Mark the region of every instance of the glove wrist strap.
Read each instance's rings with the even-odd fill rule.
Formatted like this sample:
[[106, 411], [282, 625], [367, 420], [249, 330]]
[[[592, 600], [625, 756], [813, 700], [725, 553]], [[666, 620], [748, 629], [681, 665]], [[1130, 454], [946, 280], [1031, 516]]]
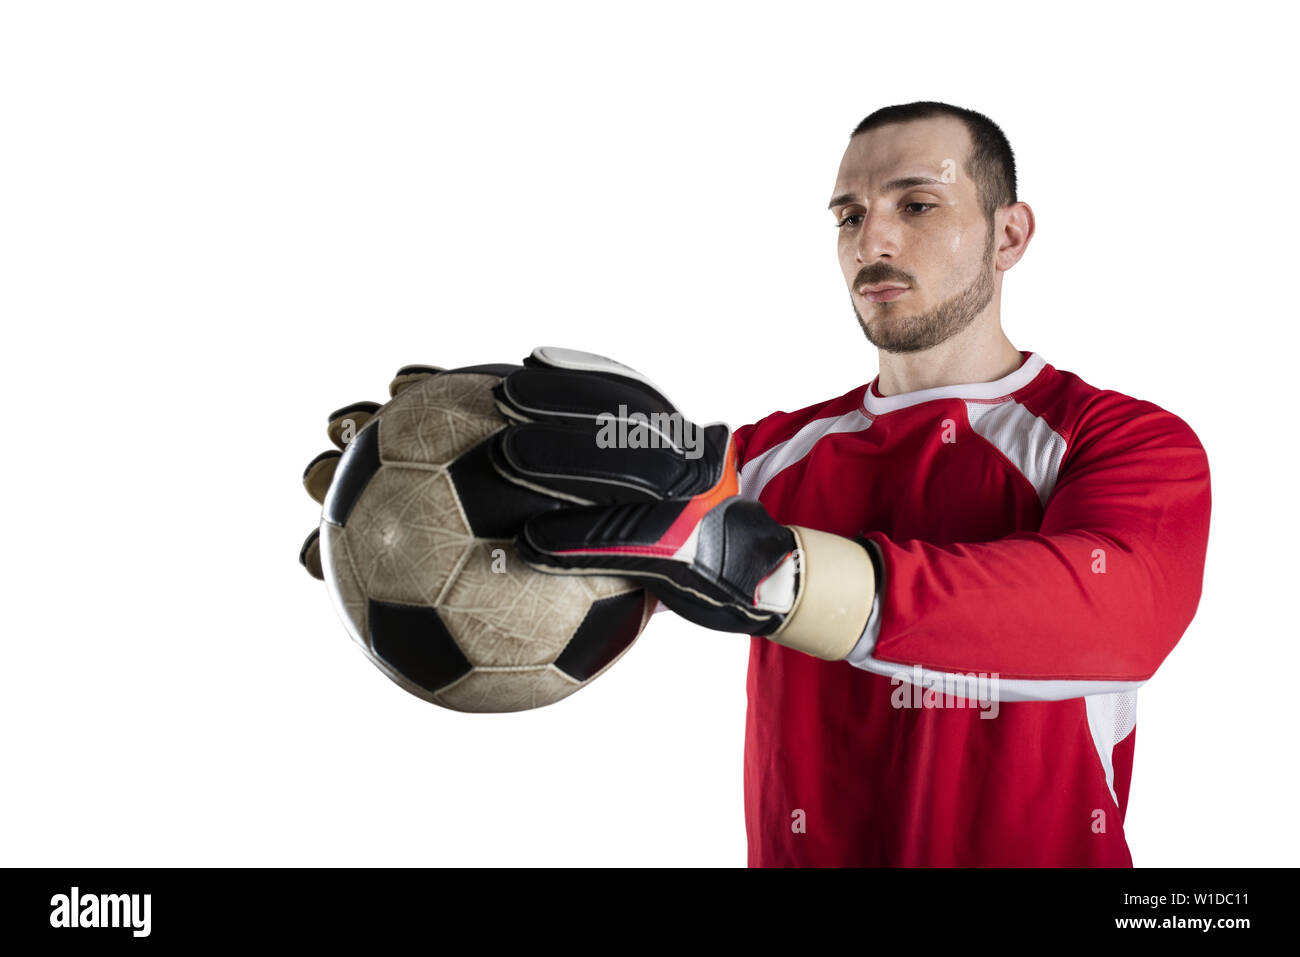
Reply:
[[864, 631], [872, 609], [876, 587], [874, 566], [865, 548], [853, 540], [829, 533], [797, 526], [788, 526], [794, 534], [801, 559], [800, 586], [792, 608], [780, 628], [767, 637], [777, 643], [826, 660], [842, 660], [852, 651]]

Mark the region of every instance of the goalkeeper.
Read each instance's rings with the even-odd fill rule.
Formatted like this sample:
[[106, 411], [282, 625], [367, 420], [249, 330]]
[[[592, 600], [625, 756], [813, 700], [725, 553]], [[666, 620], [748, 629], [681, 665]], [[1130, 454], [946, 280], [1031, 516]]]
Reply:
[[[879, 376], [835, 398], [795, 412], [777, 412], [734, 432], [714, 424], [689, 437], [652, 424], [681, 421], [660, 390], [633, 370], [588, 354], [540, 348], [499, 390], [500, 405], [515, 422], [494, 443], [495, 466], [509, 478], [575, 503], [529, 520], [517, 545], [535, 568], [557, 573], [623, 574], [642, 579], [668, 608], [705, 627], [751, 635], [744, 770], [745, 809], [750, 865], [995, 865], [1132, 866], [1123, 826], [1134, 757], [1137, 693], [1182, 636], [1198, 605], [1208, 534], [1211, 486], [1206, 455], [1190, 427], [1156, 405], [1095, 387], [1012, 345], [1000, 326], [1002, 276], [1022, 257], [1035, 230], [1032, 210], [1017, 199], [1013, 154], [999, 127], [978, 113], [939, 103], [914, 103], [873, 112], [851, 134], [830, 200], [841, 268], [859, 324], [879, 354]], [[657, 440], [616, 449], [596, 440], [613, 414]]]

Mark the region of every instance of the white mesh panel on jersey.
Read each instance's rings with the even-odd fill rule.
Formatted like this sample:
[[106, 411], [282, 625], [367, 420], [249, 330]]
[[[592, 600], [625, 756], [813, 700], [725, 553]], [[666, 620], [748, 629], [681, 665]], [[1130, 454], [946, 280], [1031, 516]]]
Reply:
[[1055, 486], [1066, 448], [1066, 441], [1042, 419], [1014, 400], [1009, 399], [998, 403], [965, 402], [968, 418], [973, 429], [1003, 453], [1035, 488], [1041, 503], [1045, 504]]
[[1134, 730], [1136, 721], [1136, 691], [1088, 696], [1084, 698], [1088, 725], [1094, 745], [1105, 773], [1106, 784], [1117, 807], [1119, 802], [1114, 787], [1113, 751], [1115, 746]]

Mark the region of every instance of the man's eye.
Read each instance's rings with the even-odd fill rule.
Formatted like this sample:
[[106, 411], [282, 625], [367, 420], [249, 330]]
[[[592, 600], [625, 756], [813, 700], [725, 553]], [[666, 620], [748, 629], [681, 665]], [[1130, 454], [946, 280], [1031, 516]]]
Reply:
[[[925, 203], [920, 201], [907, 204], [904, 208], [910, 211], [914, 215], [922, 215], [930, 209], [936, 208], [939, 204], [935, 203]], [[924, 207], [924, 210], [914, 210], [913, 207]]]
[[847, 224], [854, 220], [860, 220], [862, 217], [856, 214], [847, 217], [842, 221], [837, 224], [837, 228], [843, 228]]

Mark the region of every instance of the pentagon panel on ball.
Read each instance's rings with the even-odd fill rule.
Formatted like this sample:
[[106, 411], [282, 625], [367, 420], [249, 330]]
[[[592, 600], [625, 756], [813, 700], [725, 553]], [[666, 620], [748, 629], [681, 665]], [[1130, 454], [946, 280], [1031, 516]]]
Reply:
[[346, 445], [324, 498], [320, 531], [320, 561], [331, 597], [355, 640], [383, 672], [407, 691], [433, 703], [464, 712], [522, 711], [560, 701], [603, 673], [629, 649], [644, 628], [655, 601], [628, 579], [595, 575], [552, 575], [533, 571], [514, 555], [513, 540], [525, 518], [569, 504], [506, 480], [492, 467], [488, 445], [509, 422], [498, 408], [492, 389], [517, 365], [489, 365], [442, 371], [416, 378], [369, 418]]

